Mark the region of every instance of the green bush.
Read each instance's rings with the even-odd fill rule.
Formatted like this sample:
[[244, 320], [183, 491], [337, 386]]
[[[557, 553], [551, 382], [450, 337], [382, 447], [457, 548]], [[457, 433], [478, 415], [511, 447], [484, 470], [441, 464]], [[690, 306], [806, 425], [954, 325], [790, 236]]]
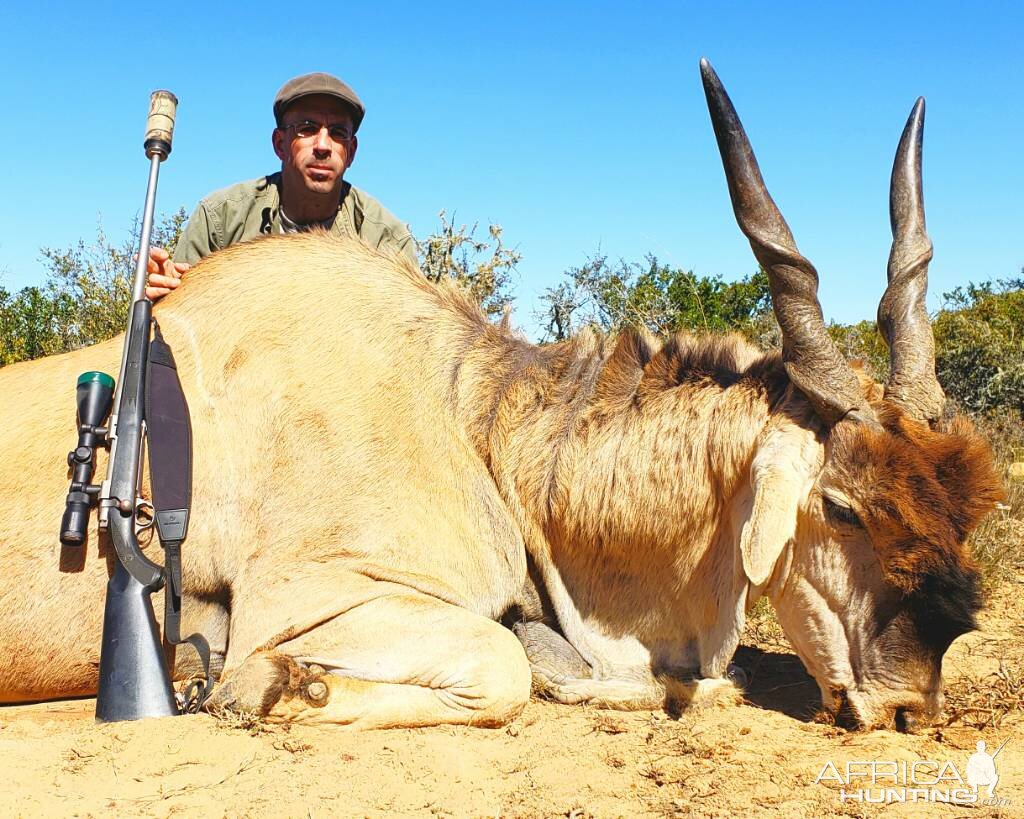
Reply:
[[75, 300], [67, 294], [51, 294], [38, 287], [26, 287], [14, 296], [0, 287], [0, 366], [61, 352], [75, 348], [74, 317], [76, 310]]
[[598, 253], [579, 267], [567, 271], [561, 284], [547, 290], [542, 300], [547, 306], [536, 317], [545, 324], [545, 340], [563, 340], [587, 325], [614, 332], [629, 327], [643, 326], [655, 333], [663, 334], [689, 329], [708, 331], [747, 330], [771, 312], [767, 275], [762, 270], [738, 282], [728, 283], [717, 276], [698, 276], [692, 272], [660, 264], [652, 254], [642, 262], [609, 264], [607, 257]]
[[[45, 284], [41, 287], [27, 287], [13, 295], [0, 287], [0, 365], [73, 350], [99, 342], [122, 332], [126, 325], [139, 238], [140, 225], [136, 223], [127, 238], [119, 245], [112, 243], [100, 225], [95, 243], [87, 245], [83, 239], [67, 249], [43, 248], [41, 252], [47, 269]], [[152, 245], [174, 247], [187, 217], [183, 208], [174, 214], [161, 219], [153, 226]]]
[[448, 219], [445, 209], [439, 212], [440, 228], [422, 241], [416, 241], [421, 269], [428, 279], [435, 282], [448, 278], [471, 294], [489, 316], [494, 317], [502, 314], [511, 303], [513, 296], [510, 292], [510, 278], [521, 258], [519, 251], [504, 246], [501, 225], [493, 224], [488, 226], [489, 239], [477, 239], [476, 234], [478, 224], [457, 226]]
[[971, 413], [987, 413], [1002, 408], [1024, 412], [1024, 279], [1019, 278], [959, 287], [945, 295], [946, 306], [933, 321], [936, 344], [936, 367], [939, 380], [948, 395]]

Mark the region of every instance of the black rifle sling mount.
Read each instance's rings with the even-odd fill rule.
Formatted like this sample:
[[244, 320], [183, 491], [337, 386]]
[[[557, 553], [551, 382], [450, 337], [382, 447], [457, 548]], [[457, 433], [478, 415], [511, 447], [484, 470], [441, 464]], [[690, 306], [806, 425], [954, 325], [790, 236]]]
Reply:
[[171, 350], [164, 340], [158, 324], [154, 319], [145, 392], [145, 412], [155, 528], [165, 553], [165, 605], [164, 634], [166, 642], [173, 646], [189, 643], [196, 650], [203, 666], [206, 681], [191, 683], [184, 695], [184, 709], [193, 712], [198, 710], [211, 692], [213, 681], [210, 674], [210, 646], [201, 634], [193, 634], [183, 640], [180, 631], [182, 584], [181, 545], [187, 534], [191, 500], [192, 462], [192, 436], [189, 411]]

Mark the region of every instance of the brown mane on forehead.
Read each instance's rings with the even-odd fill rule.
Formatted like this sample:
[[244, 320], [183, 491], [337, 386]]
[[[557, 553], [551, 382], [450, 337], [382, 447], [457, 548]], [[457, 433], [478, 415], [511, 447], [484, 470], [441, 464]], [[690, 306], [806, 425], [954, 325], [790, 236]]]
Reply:
[[870, 534], [888, 580], [907, 593], [917, 590], [928, 576], [933, 578], [955, 573], [973, 573], [973, 563], [964, 545], [967, 536], [1004, 495], [989, 448], [967, 419], [958, 416], [935, 430], [906, 416], [900, 409], [884, 401], [875, 407], [883, 430], [872, 429], [864, 425], [839, 424], [836, 429], [838, 463], [849, 479], [848, 489], [856, 500], [864, 524]]

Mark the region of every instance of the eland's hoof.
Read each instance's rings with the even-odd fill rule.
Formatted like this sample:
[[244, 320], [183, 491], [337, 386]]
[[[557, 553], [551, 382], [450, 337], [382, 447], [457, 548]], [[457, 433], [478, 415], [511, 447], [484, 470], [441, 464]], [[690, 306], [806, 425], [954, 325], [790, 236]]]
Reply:
[[308, 684], [305, 691], [306, 697], [311, 704], [317, 707], [323, 707], [327, 703], [329, 696], [329, 690], [327, 685], [323, 681], [315, 680]]

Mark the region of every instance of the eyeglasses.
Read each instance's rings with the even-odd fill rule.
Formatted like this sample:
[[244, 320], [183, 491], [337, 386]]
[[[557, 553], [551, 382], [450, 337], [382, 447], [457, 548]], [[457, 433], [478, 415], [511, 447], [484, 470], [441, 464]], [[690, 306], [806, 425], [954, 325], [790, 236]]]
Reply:
[[297, 138], [307, 139], [319, 136], [321, 131], [326, 128], [332, 141], [339, 143], [349, 141], [353, 136], [348, 127], [340, 124], [329, 124], [316, 122], [311, 120], [304, 120], [300, 122], [282, 126], [282, 130], [293, 131]]

